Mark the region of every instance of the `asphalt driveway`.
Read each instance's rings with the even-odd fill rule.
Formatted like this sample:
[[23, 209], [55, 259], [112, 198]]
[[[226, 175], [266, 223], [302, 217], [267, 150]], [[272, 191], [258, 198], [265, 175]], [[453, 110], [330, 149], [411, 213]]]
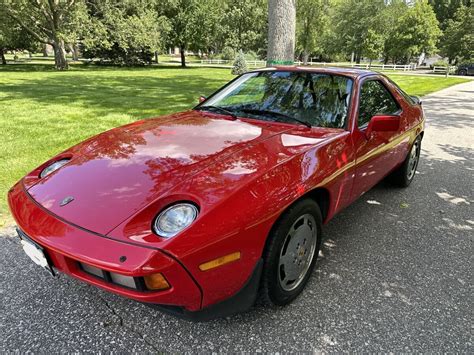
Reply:
[[57, 279], [50, 278], [24, 255], [12, 229], [3, 230], [0, 241], [0, 351], [111, 351], [172, 352], [193, 351], [286, 351], [309, 350], [329, 352], [341, 351], [388, 352], [454, 352], [473, 353], [473, 302], [472, 287], [474, 220], [473, 206], [474, 136], [474, 81], [444, 90], [423, 99], [428, 119], [419, 171], [413, 184], [407, 189], [396, 189], [385, 183], [381, 183], [336, 217], [325, 229], [325, 240], [317, 267], [307, 288], [294, 303], [284, 308], [270, 309], [258, 306], [247, 313], [207, 323], [193, 323], [168, 316], [146, 306], [99, 290], [64, 276]]

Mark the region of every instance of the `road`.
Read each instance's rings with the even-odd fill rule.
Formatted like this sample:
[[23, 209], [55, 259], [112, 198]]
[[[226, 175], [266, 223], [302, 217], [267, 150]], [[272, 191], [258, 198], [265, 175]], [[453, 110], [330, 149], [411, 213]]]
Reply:
[[212, 351], [286, 351], [309, 350], [327, 352], [345, 351], [382, 352], [449, 352], [474, 353], [472, 334], [472, 277], [474, 214], [473, 172], [474, 142], [474, 81], [426, 96], [423, 101], [428, 118], [419, 171], [413, 184], [408, 189], [398, 189], [382, 182], [341, 213], [326, 226], [324, 243], [316, 269], [304, 293], [292, 304], [284, 308], [272, 309], [257, 306], [247, 313], [206, 323], [193, 323], [168, 316], [146, 306], [102, 291], [65, 276], [55, 279], [49, 277], [24, 255], [11, 229], [4, 230], [0, 239], [0, 351], [125, 351], [155, 352]]

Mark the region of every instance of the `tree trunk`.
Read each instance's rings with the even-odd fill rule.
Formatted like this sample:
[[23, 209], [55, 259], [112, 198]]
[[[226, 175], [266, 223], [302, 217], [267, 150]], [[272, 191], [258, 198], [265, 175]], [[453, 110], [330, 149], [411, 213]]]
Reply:
[[157, 64], [159, 64], [159, 60], [158, 51], [156, 51], [154, 52], [155, 58], [156, 65]]
[[43, 44], [42, 47], [43, 58], [44, 57], [48, 57], [48, 55], [47, 44]]
[[181, 64], [181, 67], [186, 67], [185, 55], [185, 51], [184, 47], [180, 47]]
[[73, 61], [77, 61], [79, 60], [79, 56], [78, 47], [76, 43], [73, 43], [70, 47], [72, 55], [72, 59]]
[[4, 49], [2, 48], [0, 48], [0, 52], [1, 62], [2, 65], [6, 65], [7, 63], [4, 53]]
[[309, 52], [305, 50], [303, 53], [303, 64], [306, 65], [308, 64], [309, 54]]
[[296, 0], [269, 0], [268, 5], [268, 43], [267, 66], [278, 65], [290, 65], [294, 63], [295, 34], [296, 12]]
[[65, 45], [63, 40], [56, 40], [52, 44], [54, 52], [55, 61], [55, 65], [56, 69], [61, 70], [67, 70], [68, 68], [68, 63], [66, 57]]

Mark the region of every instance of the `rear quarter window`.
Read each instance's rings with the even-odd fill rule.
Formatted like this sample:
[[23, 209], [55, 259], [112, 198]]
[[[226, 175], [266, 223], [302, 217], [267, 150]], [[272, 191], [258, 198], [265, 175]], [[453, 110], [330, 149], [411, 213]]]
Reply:
[[393, 85], [393, 86], [400, 95], [411, 105], [415, 105], [417, 104], [411, 96], [409, 95], [403, 90], [392, 80], [391, 79], [384, 76], [384, 80], [385, 79]]

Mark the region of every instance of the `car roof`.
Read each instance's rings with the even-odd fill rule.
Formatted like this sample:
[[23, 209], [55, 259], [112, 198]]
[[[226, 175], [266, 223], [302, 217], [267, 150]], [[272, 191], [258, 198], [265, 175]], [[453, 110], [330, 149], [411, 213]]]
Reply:
[[323, 67], [301, 66], [272, 66], [274, 67], [260, 68], [262, 69], [250, 70], [253, 72], [276, 71], [285, 71], [304, 72], [321, 73], [328, 74], [341, 75], [350, 77], [354, 79], [359, 77], [371, 75], [380, 75], [382, 74], [372, 71], [346, 67]]

